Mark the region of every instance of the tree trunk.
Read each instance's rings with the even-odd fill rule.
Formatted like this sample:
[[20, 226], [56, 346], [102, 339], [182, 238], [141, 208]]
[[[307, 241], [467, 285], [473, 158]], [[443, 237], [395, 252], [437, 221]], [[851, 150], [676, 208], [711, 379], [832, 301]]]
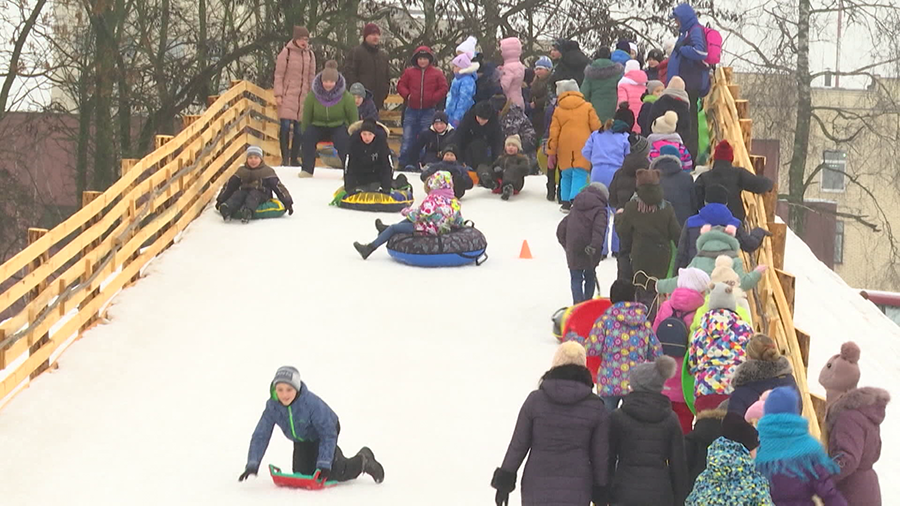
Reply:
[[116, 47], [110, 31], [102, 28], [112, 26], [109, 21], [113, 14], [111, 2], [104, 0], [94, 5], [94, 11], [97, 18], [91, 25], [96, 37], [94, 67], [95, 71], [94, 80], [95, 145], [94, 154], [94, 166], [91, 189], [101, 191], [109, 187], [116, 178], [115, 163], [115, 134], [112, 121], [112, 98], [116, 67]]
[[[124, 59], [121, 55], [117, 59], [117, 82], [118, 104], [117, 116], [119, 127], [119, 151], [122, 158], [129, 158], [133, 156], [131, 145], [132, 118], [130, 86], [128, 80], [129, 74]], [[116, 0], [116, 9], [117, 19], [115, 36], [116, 40], [117, 48], [125, 30], [125, 21], [128, 16], [124, 0]]]
[[804, 179], [808, 154], [812, 112], [811, 83], [809, 63], [810, 42], [809, 37], [811, 10], [810, 0], [798, 0], [797, 69], [796, 77], [798, 97], [793, 150], [789, 168], [789, 189], [788, 200], [790, 204], [790, 226], [798, 235], [802, 234], [805, 220], [805, 213], [801, 205], [804, 200]]
[[83, 67], [78, 80], [78, 105], [79, 121], [76, 150], [76, 201], [80, 203], [82, 193], [87, 190], [88, 178], [88, 151], [90, 146], [91, 136], [92, 98], [88, 92], [89, 84], [91, 77], [87, 67]]
[[[209, 47], [208, 34], [207, 5], [207, 0], [198, 0], [198, 44], [197, 51], [199, 68], [205, 68], [208, 63], [208, 51]], [[202, 84], [202, 89], [198, 94], [200, 99], [205, 100], [210, 94], [209, 82]]]

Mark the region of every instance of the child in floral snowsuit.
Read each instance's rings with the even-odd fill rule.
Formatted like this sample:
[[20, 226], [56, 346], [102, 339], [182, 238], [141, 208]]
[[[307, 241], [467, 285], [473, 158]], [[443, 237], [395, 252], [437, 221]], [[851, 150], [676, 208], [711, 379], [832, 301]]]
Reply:
[[648, 318], [649, 311], [642, 303], [634, 302], [635, 290], [633, 283], [618, 280], [613, 283], [610, 292], [610, 298], [613, 304], [595, 323], [585, 344], [587, 355], [600, 358], [600, 368], [596, 371], [597, 393], [610, 411], [616, 409], [622, 398], [630, 392], [629, 370], [640, 363], [651, 362], [663, 354], [661, 345], [652, 329], [652, 325]]
[[408, 234], [416, 233], [430, 235], [442, 235], [462, 226], [463, 222], [460, 204], [455, 196], [452, 177], [450, 173], [445, 171], [438, 171], [426, 180], [425, 187], [428, 195], [418, 208], [405, 208], [401, 212], [405, 219], [393, 225], [388, 226], [382, 223], [380, 219], [376, 220], [375, 225], [379, 233], [378, 237], [368, 245], [354, 242], [354, 246], [364, 260], [380, 246], [388, 241], [393, 235], [401, 233]]

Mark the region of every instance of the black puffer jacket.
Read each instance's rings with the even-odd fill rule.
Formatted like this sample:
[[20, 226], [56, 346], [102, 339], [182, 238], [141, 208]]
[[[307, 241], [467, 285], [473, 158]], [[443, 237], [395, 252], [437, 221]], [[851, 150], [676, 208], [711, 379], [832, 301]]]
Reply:
[[[589, 185], [575, 197], [570, 213], [564, 217], [558, 226], [557, 237], [560, 244], [565, 248], [568, 267], [574, 270], [584, 270], [595, 269], [601, 261], [600, 253], [606, 236], [608, 222], [607, 207], [607, 195], [599, 188]], [[592, 259], [585, 251], [586, 246], [593, 246], [596, 252]]]
[[375, 139], [369, 144], [364, 143], [361, 138], [361, 131], [357, 131], [350, 137], [346, 167], [344, 175], [344, 187], [349, 192], [362, 186], [376, 184], [380, 184], [381, 189], [389, 191], [392, 187], [392, 181], [393, 169], [390, 157], [390, 152], [384, 132], [380, 131], [375, 133]]
[[644, 149], [636, 152], [632, 144], [632, 151], [625, 158], [622, 166], [614, 175], [609, 188], [610, 195], [609, 200], [609, 204], [616, 209], [622, 209], [632, 198], [636, 189], [636, 170], [649, 168], [649, 163], [648, 159], [649, 151], [649, 143], [643, 143]]
[[584, 72], [586, 67], [591, 64], [591, 60], [583, 53], [577, 41], [565, 40], [558, 48], [562, 55], [560, 59], [557, 63], [550, 78], [550, 83], [549, 90], [551, 94], [556, 95], [556, 83], [559, 81], [572, 79], [576, 81], [580, 87], [584, 80], [585, 76]]
[[766, 193], [773, 188], [773, 181], [765, 177], [756, 175], [741, 167], [736, 167], [726, 160], [715, 160], [711, 170], [700, 175], [696, 182], [697, 198], [699, 202], [705, 202], [705, 188], [714, 185], [722, 185], [728, 192], [728, 207], [734, 217], [743, 222], [746, 215], [741, 195], [743, 190], [756, 194]]
[[708, 449], [711, 444], [722, 435], [722, 421], [726, 413], [725, 409], [716, 409], [714, 410], [706, 410], [699, 412], [693, 430], [685, 436], [685, 448], [689, 477], [689, 485], [692, 490], [695, 479], [706, 469]]
[[410, 152], [416, 154], [422, 153], [421, 157], [417, 161], [424, 165], [439, 162], [442, 151], [450, 145], [455, 143], [455, 130], [449, 124], [443, 133], [438, 133], [432, 126], [418, 134]]
[[661, 173], [661, 184], [665, 200], [672, 204], [679, 226], [683, 227], [686, 220], [697, 212], [697, 195], [695, 190], [693, 177], [687, 172], [683, 170], [680, 159], [671, 155], [664, 155], [656, 158], [651, 164], [651, 169], [658, 169]]
[[645, 392], [632, 392], [625, 397], [622, 406], [612, 414], [610, 437], [611, 453], [610, 457], [616, 464], [611, 487], [611, 503], [620, 506], [663, 506], [682, 505], [688, 494], [688, 478], [684, 450], [684, 440], [679, 422], [668, 398], [659, 393]]
[[494, 63], [490, 62], [481, 62], [476, 83], [476, 92], [474, 98], [475, 103], [490, 100], [493, 96], [503, 94], [503, 90], [500, 84], [500, 73]]
[[744, 416], [751, 405], [755, 403], [765, 391], [784, 386], [797, 387], [793, 374], [791, 362], [785, 356], [780, 356], [777, 360], [773, 361], [750, 359], [738, 366], [735, 370], [731, 382], [734, 389], [729, 401], [728, 411]]
[[688, 139], [690, 132], [690, 104], [675, 97], [670, 95], [663, 94], [651, 107], [647, 124], [652, 130], [652, 125], [655, 120], [669, 111], [673, 111], [677, 113], [679, 118], [676, 127], [676, 132], [684, 139]]

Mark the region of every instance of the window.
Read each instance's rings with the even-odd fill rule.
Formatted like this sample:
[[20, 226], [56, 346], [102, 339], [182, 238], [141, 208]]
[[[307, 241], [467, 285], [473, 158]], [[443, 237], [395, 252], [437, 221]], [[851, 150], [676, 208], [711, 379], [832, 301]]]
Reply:
[[821, 187], [823, 191], [839, 192], [843, 192], [845, 188], [846, 158], [847, 156], [845, 151], [837, 150], [832, 150], [823, 152], [823, 162], [825, 165], [821, 172]]
[[844, 221], [836, 221], [835, 226], [834, 253], [834, 264], [843, 264], [844, 237]]

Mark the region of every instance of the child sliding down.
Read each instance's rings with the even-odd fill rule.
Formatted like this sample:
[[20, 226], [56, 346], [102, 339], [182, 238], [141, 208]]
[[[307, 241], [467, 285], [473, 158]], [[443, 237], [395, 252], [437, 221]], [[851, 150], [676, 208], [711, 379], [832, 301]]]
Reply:
[[388, 226], [384, 225], [379, 218], [374, 224], [379, 233], [378, 237], [370, 243], [364, 244], [357, 242], [353, 244], [364, 260], [396, 234], [410, 234], [417, 233], [431, 235], [442, 235], [462, 226], [463, 222], [459, 203], [454, 194], [452, 175], [444, 171], [440, 171], [431, 176], [424, 184], [428, 195], [418, 208], [405, 208], [401, 212], [405, 219], [395, 224]]
[[243, 481], [251, 475], [257, 474], [276, 424], [294, 444], [293, 459], [293, 473], [314, 476], [320, 481], [347, 481], [357, 478], [361, 473], [369, 474], [378, 484], [384, 480], [384, 470], [369, 448], [363, 447], [354, 457], [346, 458], [336, 443], [341, 429], [338, 417], [324, 401], [310, 391], [301, 380], [298, 370], [293, 367], [285, 366], [278, 369], [270, 386], [270, 395], [264, 411], [252, 436], [245, 471], [239, 476], [239, 481]]
[[239, 213], [243, 223], [248, 223], [257, 207], [271, 198], [274, 192], [290, 214], [293, 214], [293, 201], [288, 191], [281, 182], [274, 170], [263, 162], [263, 150], [257, 146], [250, 146], [246, 152], [246, 161], [228, 181], [218, 196], [216, 202], [216, 208], [227, 222]]
[[521, 153], [522, 145], [519, 135], [512, 135], [507, 138], [505, 142], [504, 154], [495, 161], [493, 168], [483, 165], [478, 168], [479, 181], [481, 185], [491, 190], [495, 193], [501, 193], [502, 200], [508, 200], [514, 194], [518, 194], [524, 186], [525, 179], [529, 169], [529, 158]]

